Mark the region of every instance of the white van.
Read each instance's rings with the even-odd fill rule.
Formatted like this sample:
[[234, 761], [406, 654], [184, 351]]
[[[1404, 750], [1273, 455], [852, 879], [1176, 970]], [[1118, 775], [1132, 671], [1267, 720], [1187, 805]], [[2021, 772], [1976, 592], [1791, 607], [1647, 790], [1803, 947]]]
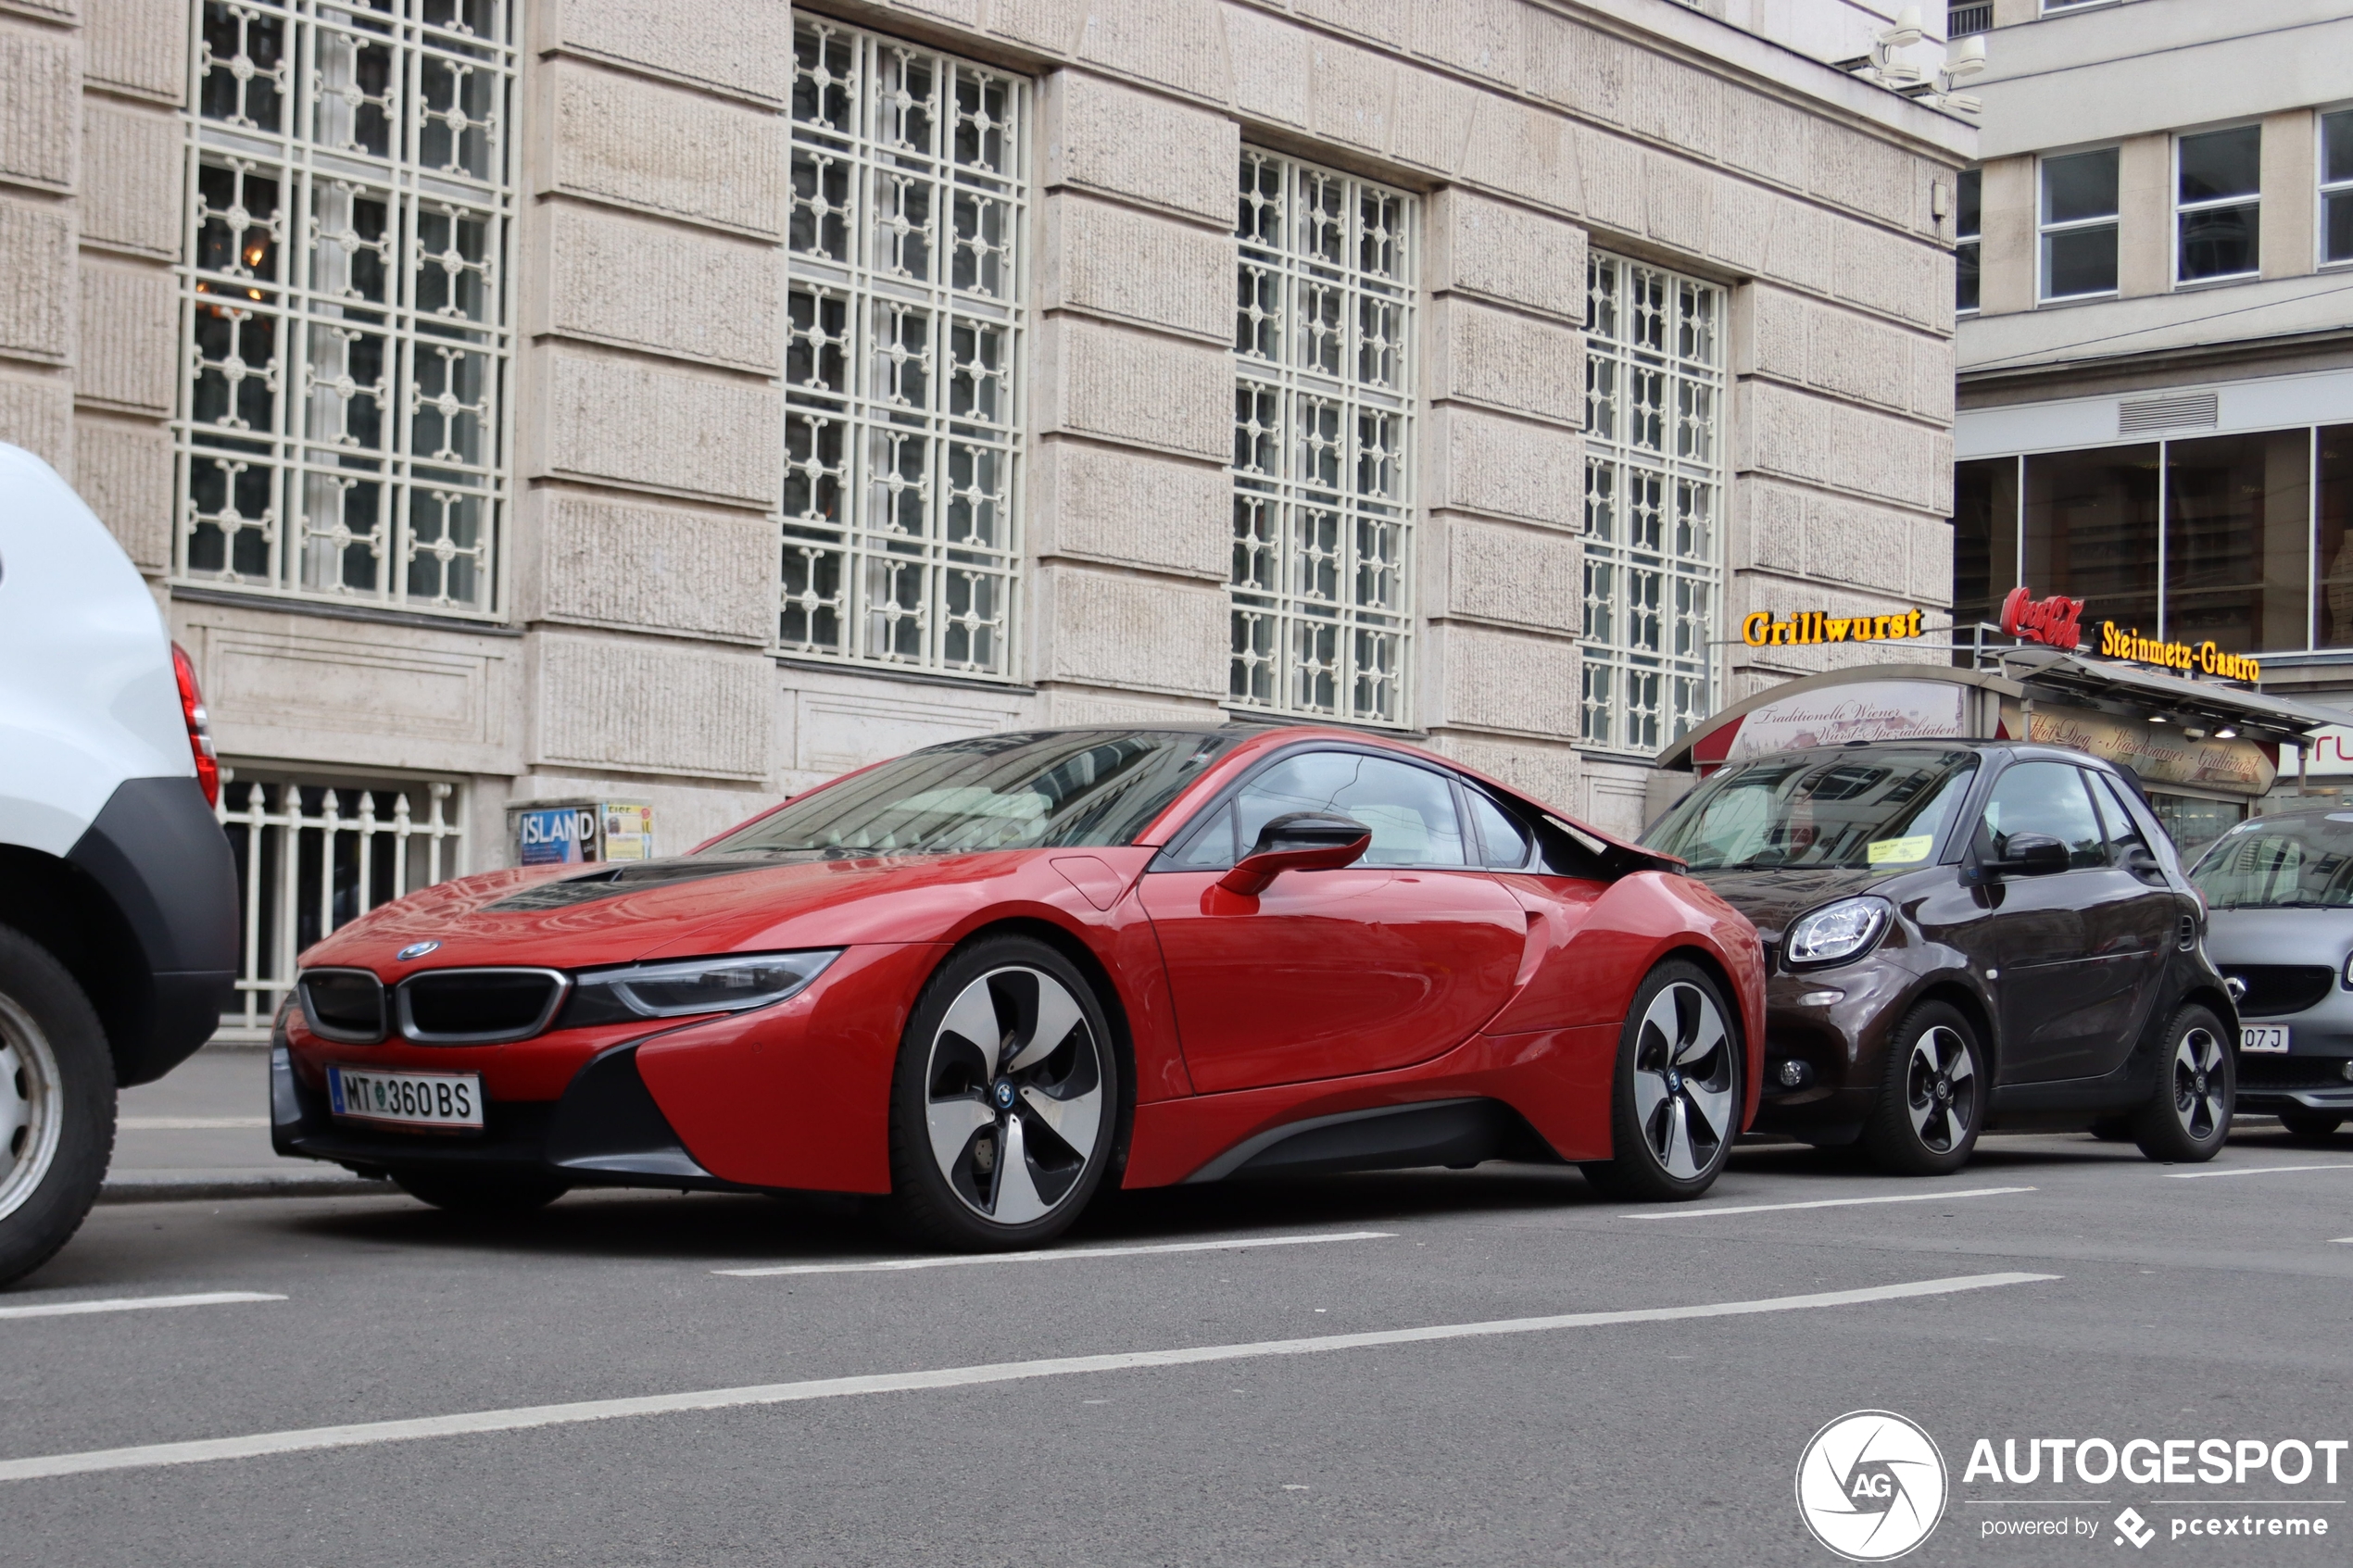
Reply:
[[170, 642], [154, 597], [108, 531], [54, 470], [29, 452], [0, 443], [0, 1286], [46, 1261], [81, 1224], [102, 1185], [114, 1142], [116, 1089], [157, 1079], [195, 1051], [215, 1030], [235, 981], [238, 909], [233, 855], [214, 813], [220, 777], [191, 664]]

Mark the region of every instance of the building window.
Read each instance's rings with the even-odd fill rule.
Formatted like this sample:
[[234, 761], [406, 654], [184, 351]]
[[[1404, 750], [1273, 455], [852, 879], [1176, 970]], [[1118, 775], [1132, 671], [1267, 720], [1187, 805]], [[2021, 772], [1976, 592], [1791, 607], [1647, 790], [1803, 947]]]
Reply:
[[195, 6], [186, 173], [178, 417], [177, 580], [277, 595], [486, 616], [498, 610], [497, 546], [505, 518], [514, 50], [507, 0], [206, 1]]
[[1026, 91], [1021, 79], [823, 19], [798, 21], [792, 97], [786, 445], [778, 645], [782, 652], [1001, 678], [1011, 674], [1012, 598], [1016, 569]]
[[1964, 314], [1979, 311], [1981, 299], [1982, 221], [1982, 169], [1962, 169], [1956, 182], [1956, 248], [1957, 309]]
[[2041, 298], [2047, 302], [2114, 294], [2118, 285], [2119, 151], [2114, 147], [2042, 159], [2041, 169], [2040, 236]]
[[2259, 270], [2259, 235], [2261, 126], [2251, 125], [2181, 137], [2177, 139], [2177, 280], [2183, 282], [2251, 276]]
[[1951, 39], [1989, 32], [1993, 30], [1993, 6], [1990, 0], [1981, 0], [1974, 4], [1956, 4], [1949, 8], [1947, 19], [1947, 37]]
[[1411, 324], [1416, 302], [1415, 200], [1405, 193], [1249, 147], [1239, 163], [1229, 705], [1376, 723], [1404, 723], [1410, 637], [1409, 562], [1413, 499], [1410, 439], [1415, 400]]
[[2353, 261], [2353, 110], [2345, 110], [2321, 117], [2321, 260], [2323, 265]]
[[1722, 573], [1720, 557], [1726, 464], [1724, 351], [1726, 296], [1717, 286], [1597, 251], [1589, 259], [1581, 738], [1590, 746], [1649, 754], [1676, 740], [1713, 709], [1716, 613]]

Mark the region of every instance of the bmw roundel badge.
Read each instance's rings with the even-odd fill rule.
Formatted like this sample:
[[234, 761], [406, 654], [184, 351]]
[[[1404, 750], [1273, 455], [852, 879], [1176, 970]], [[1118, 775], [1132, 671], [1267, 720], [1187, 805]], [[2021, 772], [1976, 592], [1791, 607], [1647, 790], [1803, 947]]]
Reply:
[[437, 940], [426, 940], [411, 944], [399, 950], [396, 955], [396, 961], [405, 961], [424, 956], [437, 949], [442, 944]]

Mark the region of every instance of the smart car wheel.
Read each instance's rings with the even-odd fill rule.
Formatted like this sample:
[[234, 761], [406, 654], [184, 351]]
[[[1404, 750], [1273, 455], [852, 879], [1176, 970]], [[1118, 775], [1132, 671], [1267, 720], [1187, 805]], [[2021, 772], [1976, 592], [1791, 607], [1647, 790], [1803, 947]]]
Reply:
[[1581, 1166], [1589, 1180], [1615, 1198], [1654, 1201], [1687, 1200], [1704, 1195], [1720, 1172], [1737, 1130], [1743, 1080], [1739, 1040], [1730, 1022], [1733, 1014], [1717, 981], [1695, 963], [1671, 960], [1655, 969], [1637, 991], [1621, 1035], [1614, 1087], [1612, 1159]]
[[2320, 1140], [2329, 1138], [2343, 1123], [2344, 1117], [2334, 1113], [2292, 1110], [2280, 1112], [2279, 1119], [2286, 1132], [2298, 1139]]
[[1880, 1099], [1866, 1126], [1862, 1144], [1876, 1166], [1895, 1174], [1944, 1174], [1959, 1169], [1968, 1160], [1980, 1133], [1986, 1085], [1976, 1032], [1966, 1016], [1946, 1003], [1928, 1002], [1914, 1009], [1891, 1037]]
[[2231, 1051], [2224, 1047], [2222, 1026], [2210, 1011], [2192, 1004], [2177, 1010], [2168, 1027], [2166, 1047], [2150, 1098], [2134, 1120], [2135, 1143], [2148, 1159], [2171, 1162], [2201, 1162], [2213, 1159], [2226, 1141], [2235, 1100], [2234, 1065]]
[[74, 1234], [94, 1201], [108, 1165], [114, 1132], [115, 1087], [112, 1065], [99, 1022], [79, 985], [47, 951], [12, 929], [0, 928], [0, 1286], [37, 1269]]
[[1119, 1105], [1117, 1066], [1106, 1019], [1092, 987], [1059, 952], [1029, 938], [988, 941], [952, 958], [928, 983], [907, 1026], [894, 1084], [892, 1154], [894, 1203], [902, 1220], [922, 1240], [974, 1251], [1036, 1245], [1066, 1230], [1099, 1189], [1112, 1154]]
[[393, 1182], [420, 1200], [452, 1213], [476, 1217], [522, 1214], [540, 1209], [569, 1191], [569, 1185], [558, 1176], [523, 1173], [497, 1174], [396, 1167], [389, 1173]]

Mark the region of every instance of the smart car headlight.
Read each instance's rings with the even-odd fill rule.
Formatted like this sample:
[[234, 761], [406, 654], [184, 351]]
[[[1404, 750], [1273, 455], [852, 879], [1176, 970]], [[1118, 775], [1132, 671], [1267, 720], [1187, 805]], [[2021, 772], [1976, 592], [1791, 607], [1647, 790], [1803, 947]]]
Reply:
[[1884, 900], [1869, 896], [1841, 900], [1808, 912], [1790, 927], [1783, 945], [1784, 960], [1792, 966], [1812, 966], [1843, 961], [1862, 955], [1881, 936], [1889, 922], [1892, 909]]
[[782, 1001], [808, 987], [840, 954], [841, 948], [773, 953], [727, 955], [630, 965], [579, 972], [560, 1025], [566, 1027], [752, 1010]]

